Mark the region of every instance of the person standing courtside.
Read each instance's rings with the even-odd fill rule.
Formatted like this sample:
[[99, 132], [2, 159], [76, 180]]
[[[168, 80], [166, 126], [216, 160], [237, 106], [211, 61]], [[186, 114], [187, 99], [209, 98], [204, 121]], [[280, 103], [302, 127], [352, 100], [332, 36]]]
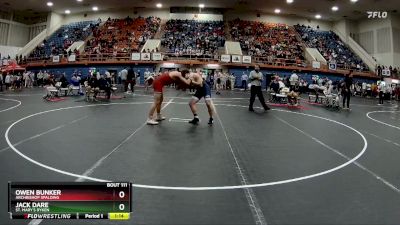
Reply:
[[122, 83], [123, 89], [124, 87], [124, 92], [127, 93], [128, 91], [128, 83], [126, 82], [127, 80], [128, 72], [127, 68], [124, 68], [120, 73], [120, 78]]
[[244, 71], [241, 77], [242, 83], [242, 87], [246, 92], [247, 90], [247, 84], [248, 76]]
[[255, 65], [254, 70], [250, 72], [249, 80], [251, 85], [250, 91], [251, 93], [249, 109], [249, 111], [254, 112], [253, 106], [255, 99], [256, 95], [258, 97], [265, 111], [266, 110], [270, 110], [270, 108], [266, 105], [265, 100], [263, 96], [261, 87], [263, 78], [263, 74], [260, 71], [259, 65]]
[[[353, 83], [353, 78], [352, 80], [353, 75], [353, 71], [351, 69], [349, 73], [349, 74], [346, 75], [344, 81], [342, 85], [342, 89], [343, 103], [343, 109], [350, 110], [350, 101], [351, 93], [350, 88]], [[346, 106], [346, 102], [347, 100], [347, 104]]]
[[130, 67], [127, 72], [127, 78], [125, 84], [126, 88], [125, 88], [128, 92], [130, 87], [130, 92], [132, 93], [134, 92], [134, 88], [136, 80], [135, 74], [132, 68], [133, 67]]

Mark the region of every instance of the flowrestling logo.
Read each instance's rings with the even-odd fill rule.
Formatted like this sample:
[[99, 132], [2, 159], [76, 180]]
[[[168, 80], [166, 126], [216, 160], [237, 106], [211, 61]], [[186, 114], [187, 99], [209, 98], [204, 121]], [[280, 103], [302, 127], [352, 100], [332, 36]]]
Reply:
[[383, 19], [387, 18], [388, 14], [387, 11], [367, 11], [368, 18], [373, 19]]

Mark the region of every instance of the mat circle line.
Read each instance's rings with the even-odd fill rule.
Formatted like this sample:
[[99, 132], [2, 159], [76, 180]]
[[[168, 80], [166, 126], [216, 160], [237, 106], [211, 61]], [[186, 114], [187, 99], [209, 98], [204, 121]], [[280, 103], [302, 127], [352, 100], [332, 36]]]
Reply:
[[[325, 175], [341, 169], [349, 165], [357, 160], [365, 153], [368, 146], [368, 143], [365, 137], [361, 132], [350, 126], [340, 122], [331, 119], [309, 114], [277, 109], [271, 109], [274, 111], [296, 114], [324, 120], [338, 124], [351, 130], [360, 135], [364, 143], [362, 150], [352, 159], [338, 166], [321, 172], [295, 178], [277, 181], [245, 185], [223, 186], [196, 187], [174, 186], [162, 186], [154, 185], [136, 184], [133, 182], [132, 186], [138, 188], [150, 189], [167, 190], [192, 191], [228, 190], [237, 189], [253, 188], [270, 186], [290, 183], [309, 179]], [[11, 142], [9, 138], [9, 134], [12, 128], [17, 124], [27, 119], [35, 116], [58, 111], [80, 108], [113, 105], [123, 105], [146, 104], [150, 104], [153, 102], [135, 102], [131, 103], [119, 103], [97, 104], [66, 107], [43, 111], [26, 116], [16, 121], [8, 127], [4, 135], [8, 145], [13, 151], [23, 158], [30, 162], [48, 170], [72, 177], [99, 182], [110, 182], [112, 181], [88, 176], [84, 176], [55, 168], [44, 164], [33, 159], [19, 151]], [[216, 106], [237, 107], [249, 107], [245, 106], [228, 104], [215, 104]], [[188, 104], [186, 103], [177, 103], [173, 102], [170, 104]]]
[[394, 128], [400, 130], [400, 127], [395, 126], [381, 121], [373, 118], [369, 115], [376, 113], [393, 113], [400, 112], [400, 111], [372, 111], [367, 113], [366, 114], [367, 118], [368, 118], [378, 123]]
[[0, 114], [2, 112], [8, 111], [15, 108], [19, 107], [22, 103], [21, 101], [13, 99], [4, 98], [0, 98], [0, 100], [10, 101], [17, 102], [18, 104], [14, 106], [7, 108], [3, 110], [0, 110]]

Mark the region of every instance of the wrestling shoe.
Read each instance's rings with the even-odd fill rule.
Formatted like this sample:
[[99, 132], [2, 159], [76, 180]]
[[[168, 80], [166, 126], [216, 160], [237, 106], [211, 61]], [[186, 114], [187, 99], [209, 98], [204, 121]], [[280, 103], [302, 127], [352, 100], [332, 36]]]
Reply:
[[162, 121], [166, 119], [166, 117], [165, 117], [160, 114], [161, 115], [157, 115], [156, 121]]
[[209, 118], [209, 120], [208, 124], [211, 125], [212, 125], [214, 120], [212, 119], [214, 118]]
[[192, 124], [194, 125], [197, 125], [199, 122], [199, 118], [195, 118], [192, 120], [188, 122]]
[[148, 119], [146, 123], [149, 125], [157, 125], [160, 123], [152, 119]]

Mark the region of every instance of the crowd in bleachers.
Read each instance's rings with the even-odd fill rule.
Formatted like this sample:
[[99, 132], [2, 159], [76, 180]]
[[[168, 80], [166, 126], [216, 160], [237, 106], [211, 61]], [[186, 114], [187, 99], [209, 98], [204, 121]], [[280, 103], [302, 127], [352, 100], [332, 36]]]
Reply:
[[169, 20], [166, 24], [164, 34], [161, 41], [161, 45], [166, 48], [166, 53], [174, 53], [178, 55], [194, 55], [198, 56], [209, 55], [213, 55], [218, 53], [218, 48], [223, 47], [225, 42], [224, 23], [221, 21], [206, 21], [184, 20]]
[[74, 42], [79, 41], [83, 41], [90, 35], [91, 35], [93, 30], [99, 25], [100, 21], [85, 21], [81, 22], [77, 22], [62, 26], [47, 39], [46, 39], [38, 46], [33, 50], [29, 56], [30, 58], [43, 59], [47, 59], [55, 55], [60, 55], [67, 56], [68, 54], [67, 50]]
[[276, 58], [280, 59], [295, 60], [304, 60], [303, 53], [301, 44], [296, 37], [295, 31], [291, 29], [285, 24], [263, 23], [264, 22], [246, 21], [238, 19], [230, 21], [230, 33], [233, 39], [234, 40], [240, 42], [241, 48], [251, 56], [266, 57], [268, 62], [273, 62]]
[[104, 24], [93, 31], [93, 37], [87, 40], [85, 51], [90, 54], [114, 54], [115, 57], [119, 53], [124, 53], [139, 52], [141, 47], [145, 44], [147, 40], [153, 38], [160, 26], [161, 19], [156, 17], [150, 17], [146, 18], [140, 17], [132, 19], [129, 16], [123, 19], [113, 19], [109, 18]]
[[336, 63], [338, 68], [351, 69], [359, 71], [368, 71], [368, 67], [355, 53], [351, 51], [349, 47], [341, 41], [338, 35], [331, 31], [322, 31], [318, 29], [314, 29], [309, 26], [301, 25], [294, 25], [295, 28], [307, 46], [313, 48], [317, 48], [324, 58], [330, 63]]

